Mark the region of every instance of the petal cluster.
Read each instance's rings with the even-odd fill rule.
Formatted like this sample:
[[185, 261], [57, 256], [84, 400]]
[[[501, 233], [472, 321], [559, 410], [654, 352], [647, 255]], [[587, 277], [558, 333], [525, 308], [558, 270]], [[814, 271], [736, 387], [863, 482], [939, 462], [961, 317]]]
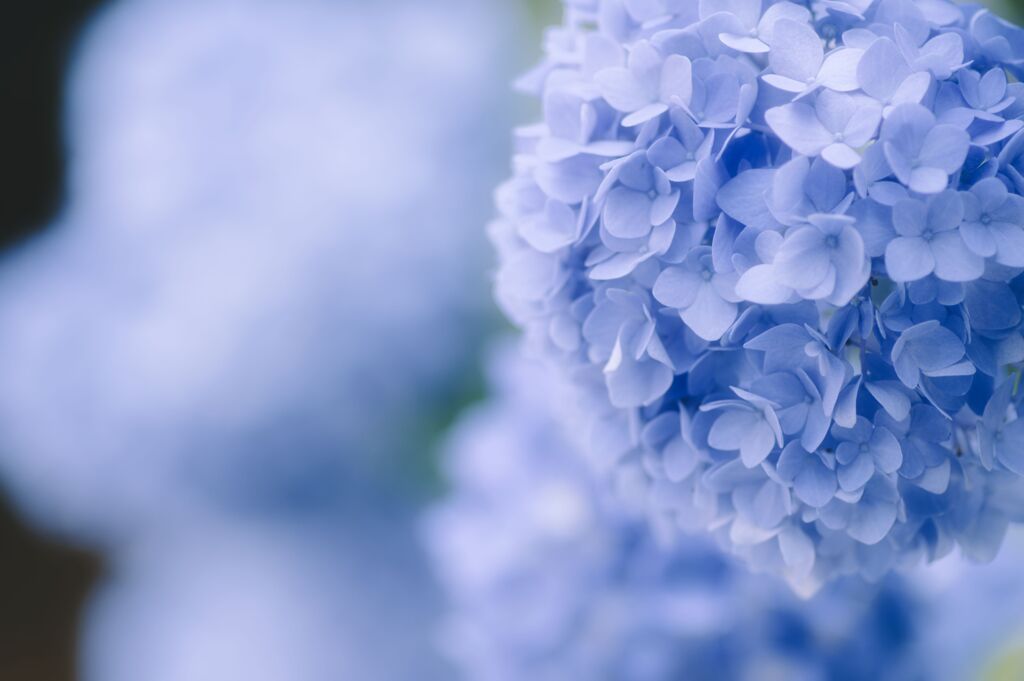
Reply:
[[1024, 421], [1019, 420], [1024, 284], [1024, 109], [1024, 32], [983, 9], [940, 0], [841, 0], [803, 3], [763, 0], [567, 0], [564, 24], [548, 33], [546, 60], [521, 82], [542, 99], [543, 120], [518, 131], [514, 177], [502, 187], [492, 236], [501, 256], [496, 295], [539, 352], [563, 367], [588, 398], [579, 430], [591, 433], [596, 461], [643, 473], [656, 518], [679, 526], [710, 529], [756, 568], [784, 574], [796, 587], [812, 589], [839, 574], [878, 576], [897, 565], [943, 555], [958, 545], [976, 559], [994, 556], [1008, 523], [1024, 519]]
[[645, 521], [624, 504], [613, 501], [596, 483], [574, 438], [557, 419], [559, 388], [537, 367], [506, 353], [491, 367], [497, 378], [493, 399], [466, 416], [454, 429], [445, 460], [453, 488], [450, 497], [429, 515], [427, 538], [451, 604], [444, 641], [467, 678], [496, 681], [581, 679], [655, 681], [684, 678], [699, 681], [739, 681], [747, 679], [874, 679], [907, 681], [924, 677], [928, 663], [914, 653], [922, 643], [924, 606], [910, 586], [894, 576], [877, 586], [849, 579], [829, 586], [806, 602], [798, 598], [778, 579], [752, 575], [705, 539], [687, 539], [668, 546], [657, 540]]

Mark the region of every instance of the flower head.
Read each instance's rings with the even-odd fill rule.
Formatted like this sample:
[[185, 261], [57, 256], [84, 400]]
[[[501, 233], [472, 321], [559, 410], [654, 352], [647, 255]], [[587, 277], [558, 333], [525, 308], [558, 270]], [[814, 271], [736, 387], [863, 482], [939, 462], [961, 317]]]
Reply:
[[[958, 544], [974, 555], [988, 555], [1000, 544], [999, 532], [980, 531], [1022, 518], [1007, 498], [1024, 487], [1014, 450], [1021, 393], [1015, 388], [1024, 358], [1021, 302], [1024, 298], [1024, 87], [1017, 82], [1024, 64], [1024, 32], [984, 10], [942, 2], [866, 0], [801, 3], [742, 0], [688, 2], [610, 0], [567, 4], [561, 49], [550, 55], [535, 88], [545, 101], [573, 101], [573, 126], [546, 120], [518, 150], [515, 178], [500, 192], [501, 217], [492, 230], [503, 261], [498, 297], [537, 351], [564, 367], [589, 408], [574, 421], [613, 472], [640, 460], [657, 521], [706, 527], [758, 569], [780, 572], [803, 588], [851, 571], [873, 576], [918, 557], [934, 559]], [[574, 145], [555, 160], [544, 155], [572, 127]], [[558, 224], [542, 250], [533, 246], [535, 224]], [[654, 437], [670, 423], [677, 435]], [[513, 276], [526, 263], [530, 276]]]
[[[584, 446], [556, 415], [565, 413], [564, 387], [539, 365], [524, 360], [506, 348], [490, 366], [495, 394], [456, 424], [444, 458], [453, 492], [427, 516], [426, 539], [450, 604], [443, 643], [467, 678], [554, 681], [566, 678], [653, 681], [683, 678], [722, 681], [762, 678], [799, 679], [876, 678], [896, 681], [917, 678], [922, 662], [916, 655], [925, 610], [910, 584], [891, 576], [879, 586], [848, 578], [803, 601], [775, 578], [750, 574], [706, 539], [688, 538], [666, 544], [658, 539], [630, 501], [612, 499], [589, 472]], [[684, 479], [694, 462], [692, 445], [679, 432], [691, 425], [666, 416], [648, 424], [643, 439], [665, 445], [665, 464], [677, 479]], [[734, 489], [737, 506], [758, 519], [768, 512], [786, 513], [784, 488], [757, 484], [741, 464], [728, 474], [742, 484]], [[780, 534], [781, 548], [794, 564], [807, 568], [813, 563], [814, 545], [792, 526]], [[619, 479], [622, 489], [631, 489], [634, 475]], [[763, 529], [753, 524], [745, 530], [751, 538]], [[855, 517], [847, 522], [859, 528], [863, 523]]]
[[[3, 482], [26, 512], [50, 529], [105, 544], [191, 506], [289, 507], [338, 495], [356, 480], [383, 475], [382, 463], [420, 454], [419, 429], [428, 427], [423, 402], [453, 400], [486, 324], [482, 239], [474, 239], [489, 202], [467, 203], [454, 197], [484, 193], [502, 169], [486, 144], [469, 147], [451, 142], [468, 127], [501, 112], [494, 71], [503, 65], [496, 36], [516, 33], [494, 4], [446, 0], [427, 9], [412, 1], [371, 8], [312, 0], [252, 3], [245, 0], [126, 0], [110, 4], [85, 35], [70, 80], [68, 203], [43, 237], [12, 254], [0, 269], [0, 430]], [[557, 231], [570, 209], [550, 201], [544, 230]], [[537, 236], [533, 243], [550, 249], [571, 242]], [[405, 104], [413, 100], [429, 103], [413, 116]], [[368, 37], [386, 33], [404, 49]]]

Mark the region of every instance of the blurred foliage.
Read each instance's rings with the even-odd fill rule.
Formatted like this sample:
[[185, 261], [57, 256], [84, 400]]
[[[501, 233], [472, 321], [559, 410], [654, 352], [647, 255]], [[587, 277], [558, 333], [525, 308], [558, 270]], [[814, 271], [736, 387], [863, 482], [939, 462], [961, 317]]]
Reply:
[[1021, 681], [1024, 677], [1024, 646], [1019, 646], [1008, 651], [999, 657], [987, 667], [987, 672], [982, 676], [983, 681]]
[[532, 25], [538, 32], [545, 27], [555, 23], [560, 19], [561, 13], [561, 2], [558, 0], [525, 0]]
[[1012, 20], [1018, 23], [1024, 22], [1024, 0], [989, 0], [984, 4], [988, 4], [995, 11], [1005, 18]]

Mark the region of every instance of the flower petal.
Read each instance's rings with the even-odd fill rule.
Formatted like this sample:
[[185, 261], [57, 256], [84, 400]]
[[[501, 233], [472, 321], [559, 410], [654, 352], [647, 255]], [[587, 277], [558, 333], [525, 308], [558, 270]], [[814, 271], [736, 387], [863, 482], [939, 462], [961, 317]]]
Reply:
[[717, 341], [723, 336], [736, 319], [737, 311], [736, 304], [723, 300], [710, 283], [702, 281], [695, 298], [691, 305], [681, 312], [680, 317], [698, 336], [705, 340], [712, 341]]
[[797, 22], [784, 17], [775, 23], [772, 48], [769, 54], [769, 63], [776, 74], [808, 83], [812, 82], [818, 74], [824, 58], [823, 41], [808, 24]]
[[765, 118], [771, 128], [785, 144], [800, 154], [808, 156], [816, 156], [833, 141], [833, 136], [819, 120], [814, 109], [801, 101], [770, 109], [765, 114]]
[[801, 470], [794, 479], [794, 490], [798, 498], [812, 507], [819, 508], [825, 505], [833, 498], [838, 487], [836, 475], [833, 471], [829, 470], [817, 455], [810, 455], [806, 459]]
[[931, 243], [931, 250], [935, 260], [935, 275], [944, 281], [959, 282], [972, 281], [979, 278], [985, 270], [984, 259], [977, 255], [967, 247], [957, 230], [936, 234]]
[[646, 194], [621, 186], [612, 189], [608, 194], [602, 215], [605, 228], [614, 236], [623, 239], [631, 239], [645, 237], [651, 230], [651, 209], [652, 201]]
[[886, 248], [885, 257], [886, 270], [893, 281], [902, 282], [914, 281], [925, 277], [935, 269], [935, 260], [928, 245], [923, 239], [916, 237], [897, 237], [891, 241]]

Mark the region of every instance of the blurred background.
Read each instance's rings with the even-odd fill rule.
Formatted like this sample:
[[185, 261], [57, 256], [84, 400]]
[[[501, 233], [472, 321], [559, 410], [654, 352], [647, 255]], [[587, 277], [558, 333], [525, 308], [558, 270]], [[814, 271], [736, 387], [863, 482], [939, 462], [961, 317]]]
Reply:
[[[142, 648], [144, 628], [128, 622], [162, 591], [177, 592], [180, 617], [166, 628], [190, 629], [224, 606], [203, 603], [203, 589], [240, 605], [248, 593], [225, 594], [213, 575], [255, 562], [250, 589], [265, 594], [285, 622], [293, 588], [315, 588], [288, 573], [360, 571], [345, 563], [346, 541], [402, 564], [412, 543], [412, 510], [438, 491], [429, 448], [464, 403], [477, 397], [476, 352], [497, 318], [487, 306], [485, 222], [489, 218], [491, 189], [504, 172], [508, 131], [519, 105], [505, 86], [531, 59], [541, 24], [553, 18], [554, 7], [442, 2], [433, 20], [412, 3], [317, 2], [177, 2], [58, 0], [12, 6], [2, 29], [3, 181], [10, 189], [0, 207], [4, 275], [12, 294], [3, 300], [5, 372], [22, 376], [5, 394], [0, 536], [0, 679], [156, 678], [130, 660], [110, 659], [103, 647]], [[388, 197], [395, 209], [378, 209], [348, 182], [344, 168], [369, 168], [359, 156], [387, 149], [393, 136], [392, 176], [373, 180], [410, 195]], [[415, 271], [443, 300], [401, 300], [387, 268]], [[435, 214], [418, 231], [439, 230], [438, 238], [363, 238], [356, 230], [409, 234], [421, 211]], [[413, 347], [399, 336], [429, 332], [438, 336], [430, 356], [390, 359]], [[344, 302], [333, 317], [321, 314], [327, 298], [359, 297], [375, 285], [391, 290], [365, 296], [381, 313]], [[398, 18], [406, 23], [379, 50], [364, 44]], [[341, 504], [360, 508], [360, 530], [340, 528]], [[177, 658], [171, 633], [153, 632], [151, 646]], [[362, 412], [334, 382], [361, 386], [357, 399], [376, 403]], [[370, 538], [377, 526], [397, 527], [392, 545]], [[415, 88], [416, 72], [433, 64], [441, 75]], [[415, 592], [416, 577], [395, 573], [393, 583]], [[358, 450], [363, 461], [341, 470], [333, 464]], [[165, 662], [167, 678], [201, 678]], [[335, 257], [363, 246], [370, 262]], [[409, 373], [419, 382], [418, 394], [404, 396]], [[208, 363], [229, 366], [231, 356], [242, 359], [213, 377]], [[439, 199], [427, 177], [451, 188]], [[299, 612], [290, 618], [295, 627], [316, 617]], [[367, 81], [391, 78], [391, 94]], [[443, 144], [461, 148], [435, 163]], [[371, 150], [359, 136], [385, 138]], [[180, 277], [200, 282], [192, 287], [169, 284]], [[380, 103], [387, 121], [369, 122]], [[288, 555], [298, 567], [274, 565]], [[129, 300], [124, 288], [147, 291]]]
[[[557, 0], [114, 0], [49, 0], [10, 4], [0, 25], [3, 199], [0, 203], [0, 528], [0, 679], [14, 681], [187, 681], [454, 678], [434, 652], [433, 632], [439, 601], [415, 539], [418, 512], [443, 491], [436, 456], [439, 441], [461, 410], [486, 392], [479, 364], [488, 340], [504, 330], [489, 302], [490, 255], [485, 236], [493, 188], [508, 171], [510, 128], [530, 120], [534, 105], [512, 93], [509, 83], [539, 55], [543, 29], [561, 16]], [[1013, 650], [989, 663], [993, 678], [1014, 679], [1022, 664]], [[1018, 20], [1024, 5], [1012, 1], [996, 9]]]

